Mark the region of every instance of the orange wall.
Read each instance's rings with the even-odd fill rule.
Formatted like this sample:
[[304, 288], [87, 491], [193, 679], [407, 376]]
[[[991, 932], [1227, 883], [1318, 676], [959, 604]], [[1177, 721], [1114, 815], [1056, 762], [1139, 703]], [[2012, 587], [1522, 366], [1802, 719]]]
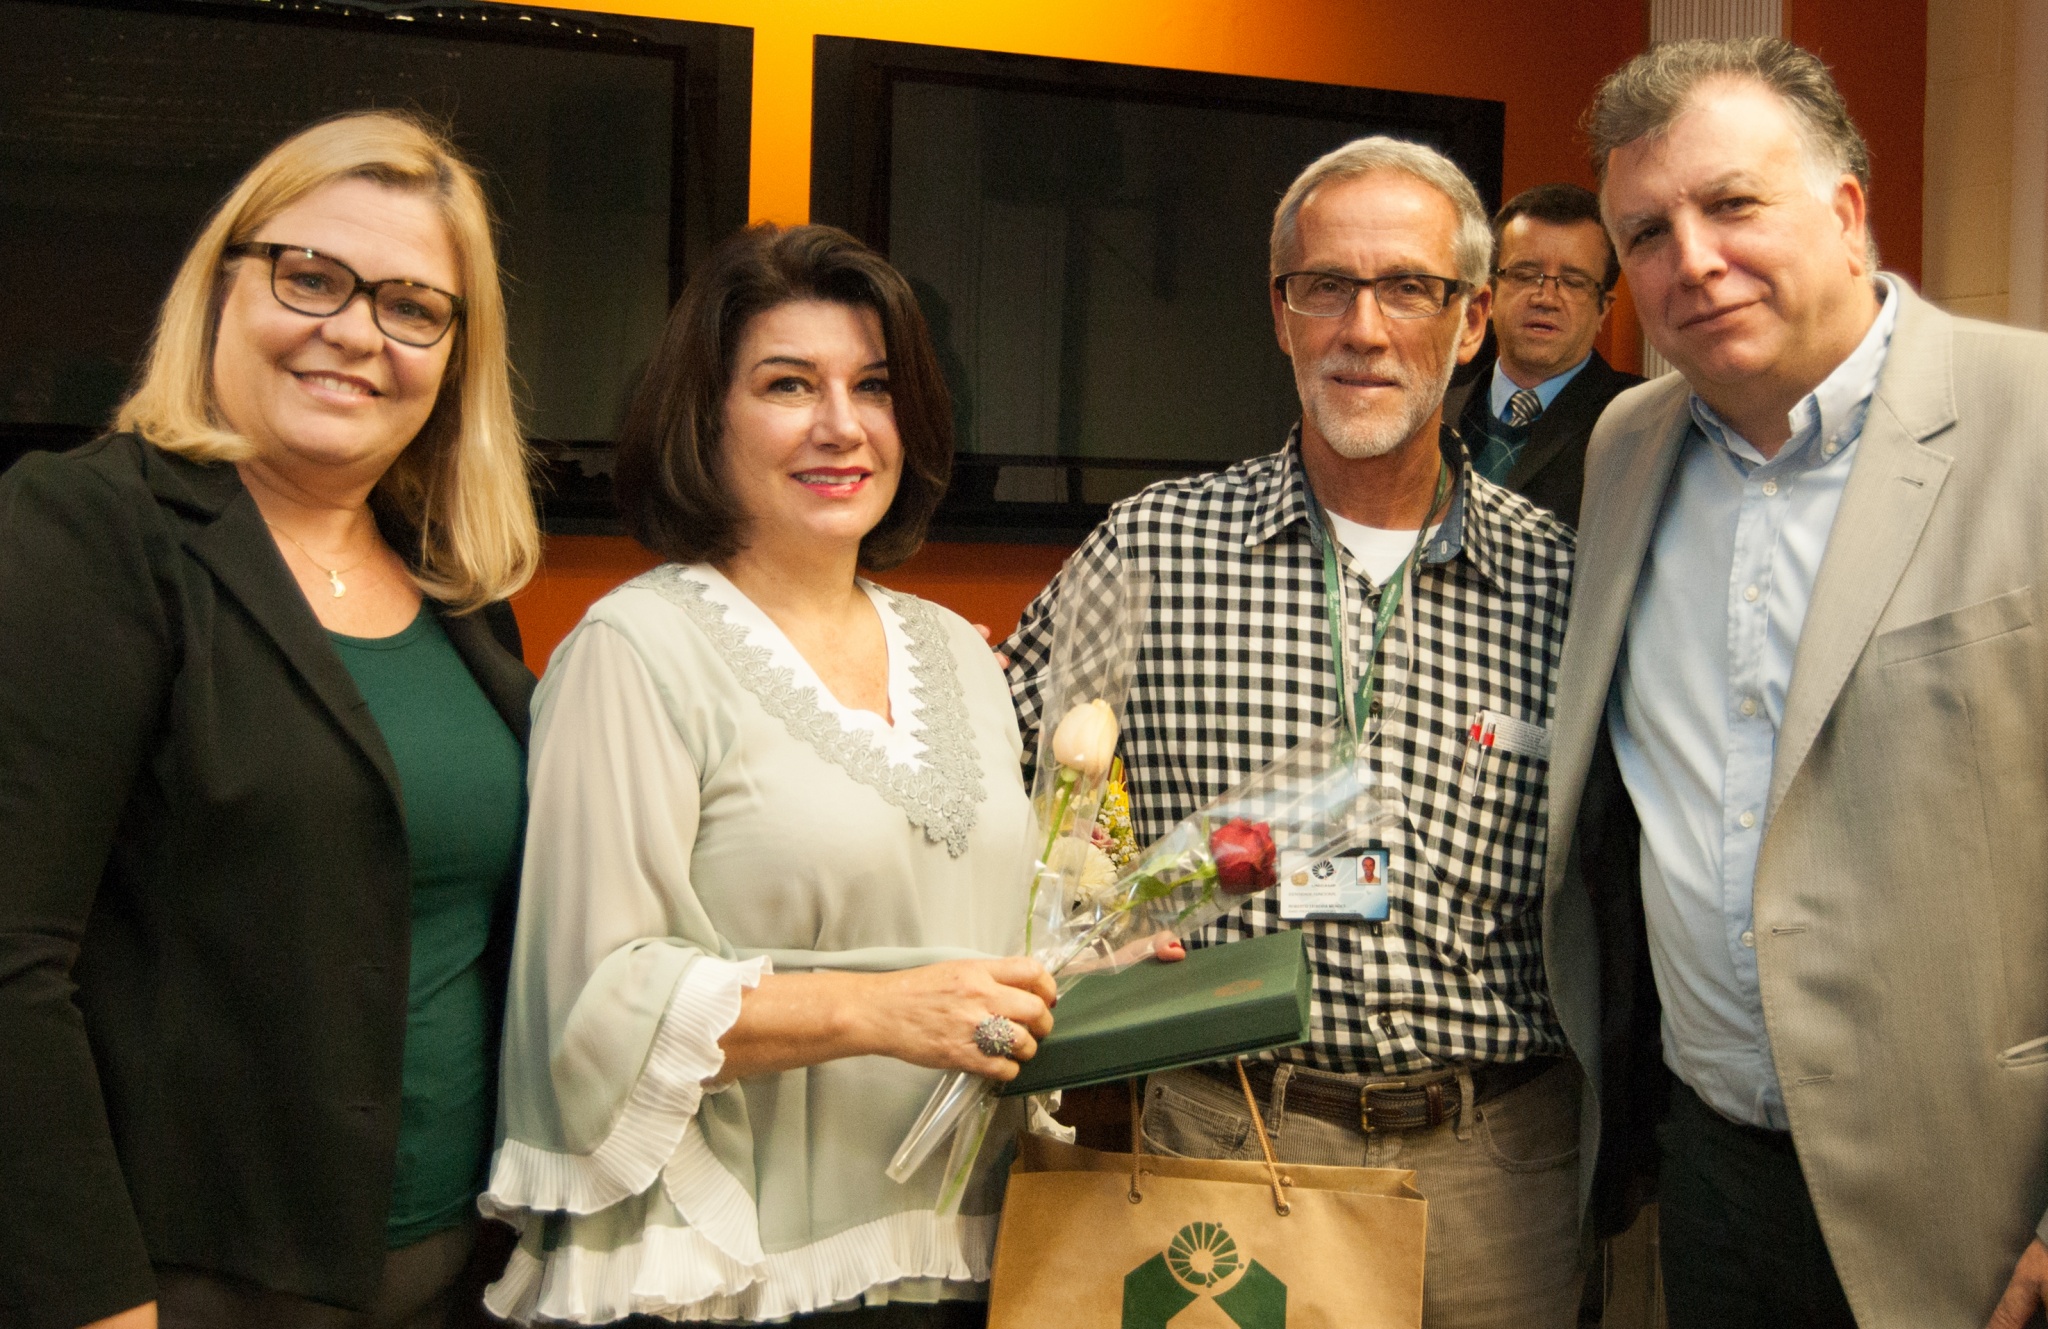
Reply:
[[546, 539], [541, 573], [512, 602], [520, 628], [526, 663], [537, 674], [542, 672], [556, 645], [572, 630], [590, 604], [620, 583], [656, 565], [659, 560], [632, 540], [618, 537], [554, 535]]
[[1871, 215], [1884, 266], [1919, 282], [1921, 276], [1927, 0], [1788, 0], [1784, 27], [1788, 38], [1818, 55], [1829, 65], [1870, 148], [1872, 163]]
[[610, 0], [595, 8], [750, 25], [755, 28], [755, 101], [752, 199], [754, 216], [786, 221], [803, 220], [808, 208], [811, 41], [819, 33], [1490, 98], [1507, 102], [1506, 192], [1551, 179], [1590, 179], [1571, 129], [1597, 79], [1642, 45], [1646, 31], [1642, 0], [1433, 0], [1121, 0], [979, 0]]
[[[1642, 0], [1244, 0], [686, 0], [588, 0], [567, 7], [750, 26], [755, 29], [750, 211], [755, 218], [795, 223], [808, 219], [812, 40], [817, 33], [1487, 98], [1506, 102], [1504, 196], [1552, 179], [1593, 183], [1574, 125], [1597, 80], [1641, 47], [1647, 32]], [[883, 581], [918, 592], [1002, 633], [1059, 565], [1064, 549], [1013, 545], [933, 545]], [[543, 573], [515, 603], [536, 670], [594, 597], [653, 562], [630, 540], [558, 536], [549, 541]], [[1635, 365], [1633, 318], [1620, 309], [1604, 348], [1625, 367]]]
[[[1029, 601], [1057, 571], [1069, 550], [1061, 546], [932, 543], [904, 565], [874, 580], [944, 605], [974, 622], [989, 626], [998, 640], [1010, 632]], [[591, 536], [553, 536], [547, 542], [544, 574], [514, 601], [529, 667], [539, 674], [556, 645], [577, 624], [588, 605], [620, 583], [656, 565], [656, 557], [629, 539]]]

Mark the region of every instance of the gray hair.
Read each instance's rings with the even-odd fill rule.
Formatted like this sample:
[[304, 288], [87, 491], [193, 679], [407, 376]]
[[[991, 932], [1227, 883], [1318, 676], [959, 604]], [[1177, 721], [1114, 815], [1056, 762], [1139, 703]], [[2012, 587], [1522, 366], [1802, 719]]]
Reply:
[[[1853, 175], [1868, 198], [1871, 188], [1869, 149], [1826, 65], [1815, 55], [1778, 36], [1668, 42], [1641, 53], [1602, 82], [1583, 120], [1594, 167], [1604, 183], [1610, 153], [1633, 142], [1665, 133], [1691, 105], [1702, 85], [1713, 82], [1752, 82], [1775, 94], [1790, 112], [1805, 151], [1808, 182], [1816, 196], [1828, 200], [1841, 173]], [[1876, 271], [1875, 236], [1868, 243], [1869, 266]]]
[[1475, 289], [1487, 283], [1492, 256], [1492, 236], [1488, 218], [1474, 185], [1461, 169], [1446, 156], [1426, 146], [1384, 136], [1372, 136], [1353, 141], [1330, 152], [1307, 167], [1289, 187], [1276, 210], [1270, 241], [1270, 275], [1277, 276], [1296, 260], [1298, 253], [1298, 215], [1308, 196], [1322, 185], [1354, 179], [1378, 171], [1404, 173], [1439, 191], [1451, 202], [1458, 218], [1452, 247], [1459, 278]]

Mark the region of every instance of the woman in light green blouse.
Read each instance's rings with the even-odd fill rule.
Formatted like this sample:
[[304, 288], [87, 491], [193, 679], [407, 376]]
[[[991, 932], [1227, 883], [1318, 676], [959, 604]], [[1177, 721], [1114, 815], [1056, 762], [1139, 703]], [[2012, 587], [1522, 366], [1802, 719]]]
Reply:
[[[672, 561], [601, 600], [556, 654], [538, 694], [530, 779], [532, 808], [505, 1049], [501, 1141], [485, 1206], [522, 1228], [522, 1245], [486, 1304], [509, 1319], [602, 1323], [638, 1314], [693, 1321], [827, 1317], [835, 1324], [979, 1324], [1000, 1181], [987, 1166], [957, 1216], [933, 1211], [943, 1155], [902, 1186], [883, 1169], [938, 1078], [956, 1068], [1007, 1080], [1051, 1027], [1052, 981], [1021, 949], [1027, 810], [1007, 683], [978, 634], [955, 614], [860, 579], [914, 552], [951, 467], [950, 407], [920, 315], [903, 278], [859, 242], [833, 228], [760, 226], [729, 240], [690, 283], [629, 419], [617, 467], [620, 502], [637, 537]], [[984, 1051], [991, 1016], [1008, 1020], [1009, 1055]]]

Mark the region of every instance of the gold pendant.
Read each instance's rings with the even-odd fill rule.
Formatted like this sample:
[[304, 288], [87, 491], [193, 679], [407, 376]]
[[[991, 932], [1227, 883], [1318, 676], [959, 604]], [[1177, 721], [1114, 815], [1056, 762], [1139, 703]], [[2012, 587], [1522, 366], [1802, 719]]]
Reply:
[[346, 593], [346, 587], [337, 571], [329, 570], [327, 575], [333, 589], [333, 597], [340, 598]]

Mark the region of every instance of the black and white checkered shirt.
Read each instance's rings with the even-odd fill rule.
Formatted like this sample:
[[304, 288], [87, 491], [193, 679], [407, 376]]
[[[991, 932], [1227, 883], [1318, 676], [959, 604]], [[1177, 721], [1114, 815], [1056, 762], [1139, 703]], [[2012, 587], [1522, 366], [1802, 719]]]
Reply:
[[[1546, 762], [1498, 750], [1461, 785], [1461, 766], [1475, 715], [1492, 710], [1547, 728], [1565, 626], [1573, 550], [1572, 531], [1519, 496], [1474, 475], [1448, 433], [1445, 454], [1460, 468], [1447, 516], [1425, 549], [1413, 596], [1418, 658], [1410, 669], [1401, 612], [1380, 654], [1384, 709], [1377, 758], [1402, 791], [1406, 824], [1389, 836], [1389, 921], [1282, 921], [1274, 892], [1263, 893], [1195, 939], [1214, 944], [1297, 925], [1306, 931], [1313, 974], [1312, 1041], [1279, 1055], [1330, 1071], [1405, 1074], [1456, 1061], [1505, 1064], [1566, 1050], [1543, 980], [1540, 927], [1546, 816]], [[1157, 484], [1118, 504], [1029, 609], [1005, 648], [1027, 754], [1036, 753], [1040, 687], [1061, 586], [1116, 559], [1153, 582], [1121, 739], [1141, 844], [1338, 716], [1338, 693], [1299, 440], [1281, 450], [1209, 476]], [[1348, 592], [1347, 655], [1367, 649], [1379, 591], [1338, 546]]]

